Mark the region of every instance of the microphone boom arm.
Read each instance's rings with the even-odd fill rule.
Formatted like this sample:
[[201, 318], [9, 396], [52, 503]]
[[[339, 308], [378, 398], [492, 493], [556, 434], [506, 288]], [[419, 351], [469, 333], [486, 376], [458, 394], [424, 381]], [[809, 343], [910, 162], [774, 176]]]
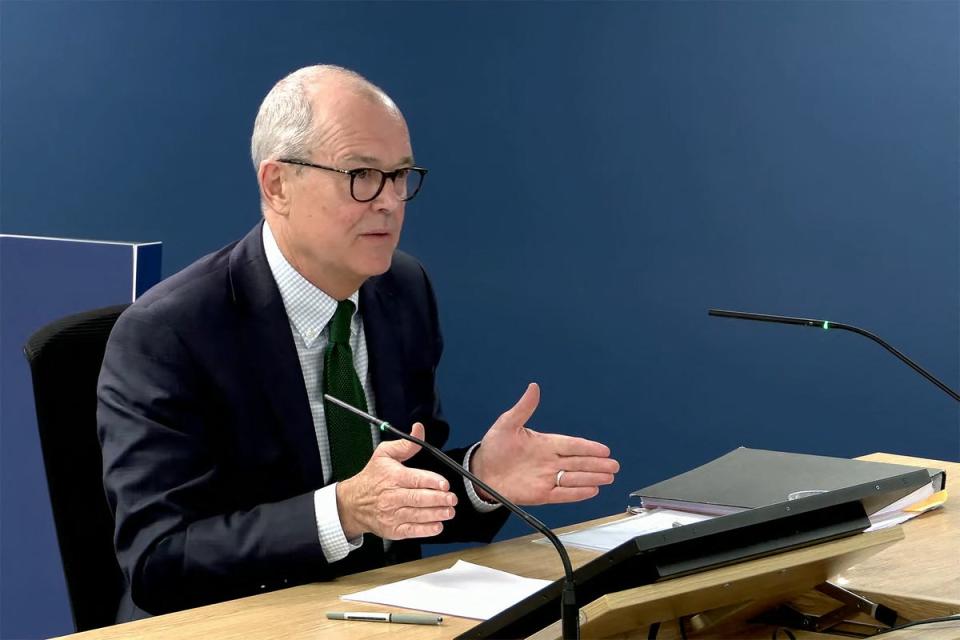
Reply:
[[859, 334], [866, 337], [880, 345], [950, 396], [956, 401], [960, 402], [960, 395], [923, 368], [884, 340], [872, 333], [852, 325], [814, 319], [743, 312], [714, 309], [708, 309], [708, 315], [712, 316], [806, 326], [819, 327], [825, 330], [834, 329], [839, 329]]

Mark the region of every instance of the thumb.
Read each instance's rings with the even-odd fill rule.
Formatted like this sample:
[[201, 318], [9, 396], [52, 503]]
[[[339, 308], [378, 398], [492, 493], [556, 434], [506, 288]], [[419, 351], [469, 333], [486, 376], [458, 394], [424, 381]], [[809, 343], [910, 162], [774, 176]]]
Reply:
[[[406, 461], [420, 451], [421, 445], [402, 439], [381, 443], [377, 448], [375, 455], [380, 455], [385, 456], [400, 462]], [[410, 434], [422, 440], [425, 439], [425, 431], [423, 423], [417, 422], [413, 426]]]
[[522, 428], [525, 424], [532, 416], [539, 404], [540, 398], [540, 393], [539, 386], [535, 383], [530, 383], [522, 396], [515, 405], [502, 415], [495, 426], [518, 429]]

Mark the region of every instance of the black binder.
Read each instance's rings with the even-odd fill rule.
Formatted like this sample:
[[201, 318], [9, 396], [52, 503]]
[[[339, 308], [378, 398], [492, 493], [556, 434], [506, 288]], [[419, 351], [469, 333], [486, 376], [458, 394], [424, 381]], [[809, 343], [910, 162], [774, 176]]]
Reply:
[[[915, 469], [895, 476], [794, 500], [786, 501], [636, 537], [587, 563], [574, 572], [578, 605], [582, 606], [606, 594], [848, 536], [861, 532], [870, 526], [868, 514], [907, 495], [931, 481], [926, 469]], [[457, 639], [516, 638], [529, 636], [559, 619], [562, 580], [558, 580], [506, 610], [460, 635]]]
[[[757, 508], [785, 501], [791, 493], [802, 491], [830, 491], [890, 478], [919, 469], [913, 466], [764, 450], [741, 447], [692, 470], [631, 493], [631, 497], [639, 498], [644, 508], [664, 507], [715, 514], [731, 513], [747, 508]], [[945, 472], [939, 469], [928, 469], [929, 477], [936, 492], [945, 485]], [[868, 515], [887, 505], [879, 504], [876, 509], [868, 510]]]

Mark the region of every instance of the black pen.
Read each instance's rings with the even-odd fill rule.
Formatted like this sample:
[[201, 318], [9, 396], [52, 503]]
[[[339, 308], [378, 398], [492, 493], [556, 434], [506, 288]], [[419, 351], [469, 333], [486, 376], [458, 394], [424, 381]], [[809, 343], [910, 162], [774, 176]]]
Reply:
[[382, 622], [406, 624], [433, 625], [439, 625], [443, 620], [442, 616], [423, 614], [389, 613], [368, 612], [326, 612], [326, 618], [333, 620], [360, 621]]

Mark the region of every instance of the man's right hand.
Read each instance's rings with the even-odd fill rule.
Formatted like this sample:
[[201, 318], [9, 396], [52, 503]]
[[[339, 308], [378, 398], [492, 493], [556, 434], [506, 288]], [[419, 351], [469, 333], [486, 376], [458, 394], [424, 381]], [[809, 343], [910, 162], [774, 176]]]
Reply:
[[[437, 473], [405, 467], [402, 463], [417, 453], [422, 447], [406, 440], [382, 442], [375, 450], [369, 462], [357, 475], [338, 483], [336, 490], [337, 503], [342, 529], [347, 540], [356, 539], [368, 531], [389, 540], [435, 536], [443, 530], [443, 521], [453, 518], [457, 497], [449, 489], [449, 482]], [[415, 422], [411, 434], [424, 440], [424, 425]]]

